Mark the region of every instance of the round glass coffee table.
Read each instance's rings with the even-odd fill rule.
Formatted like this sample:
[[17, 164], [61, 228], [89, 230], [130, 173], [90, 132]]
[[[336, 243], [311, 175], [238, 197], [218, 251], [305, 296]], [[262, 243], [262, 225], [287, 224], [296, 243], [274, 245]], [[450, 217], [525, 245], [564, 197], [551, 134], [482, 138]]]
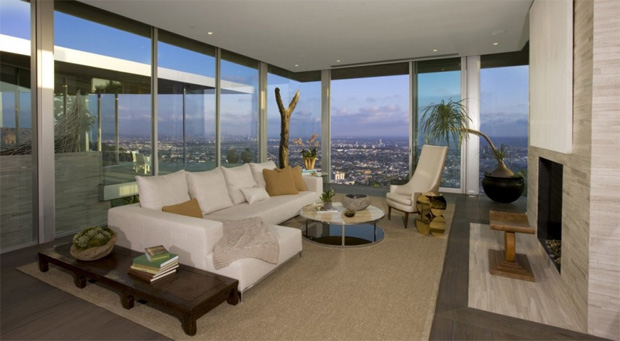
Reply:
[[346, 217], [343, 213], [347, 210], [338, 202], [333, 202], [331, 210], [323, 210], [322, 206], [311, 204], [304, 206], [300, 212], [300, 216], [306, 219], [305, 230], [304, 235], [306, 239], [317, 243], [344, 247], [345, 246], [357, 246], [380, 242], [384, 237], [384, 232], [381, 228], [377, 226], [376, 222], [384, 217], [384, 212], [379, 208], [372, 206], [367, 207], [365, 210], [359, 211], [352, 217]]

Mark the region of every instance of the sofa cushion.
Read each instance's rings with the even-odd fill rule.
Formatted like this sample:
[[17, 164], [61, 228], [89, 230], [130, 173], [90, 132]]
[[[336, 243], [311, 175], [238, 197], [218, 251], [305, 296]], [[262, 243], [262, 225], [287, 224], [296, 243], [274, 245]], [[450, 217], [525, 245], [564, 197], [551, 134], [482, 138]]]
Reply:
[[207, 214], [221, 209], [233, 206], [233, 202], [231, 201], [225, 179], [220, 166], [210, 171], [200, 172], [186, 172], [187, 178], [187, 182], [190, 196], [197, 199], [203, 214]]
[[188, 190], [185, 171], [181, 170], [167, 175], [153, 176], [136, 176], [136, 180], [139, 193], [141, 207], [152, 209], [160, 211], [163, 206], [172, 205], [187, 201], [191, 199]]
[[297, 166], [292, 168], [292, 173], [294, 182], [297, 190], [300, 191], [306, 191], [308, 190], [302, 177], [302, 175], [301, 166]]
[[263, 174], [266, 182], [266, 190], [270, 196], [286, 195], [291, 194], [296, 194], [299, 192], [296, 187], [294, 181], [292, 172], [292, 168], [288, 167], [287, 168], [270, 170], [266, 169], [263, 170]]
[[193, 217], [199, 218], [203, 218], [203, 215], [197, 199], [194, 198], [188, 201], [179, 204], [167, 206], [162, 206], [162, 211], [177, 214]]
[[241, 188], [241, 190], [247, 202], [250, 204], [264, 200], [269, 198], [269, 195], [264, 188], [254, 187], [250, 188]]
[[244, 164], [244, 165], [232, 168], [221, 168], [225, 179], [228, 190], [229, 195], [234, 205], [246, 202], [246, 200], [240, 188], [256, 187], [257, 185], [252, 174], [249, 164]]
[[303, 206], [314, 203], [318, 200], [318, 195], [316, 192], [304, 191], [294, 195], [289, 195], [273, 196], [268, 199], [251, 204], [245, 203], [217, 211], [205, 216], [206, 219], [218, 221], [237, 219], [243, 219], [257, 216], [262, 218], [265, 223], [278, 224], [298, 215]]
[[258, 186], [258, 187], [265, 188], [266, 183], [265, 182], [263, 174], [263, 169], [273, 169], [277, 167], [273, 161], [266, 161], [268, 162], [258, 163], [250, 163], [250, 167], [254, 178]]

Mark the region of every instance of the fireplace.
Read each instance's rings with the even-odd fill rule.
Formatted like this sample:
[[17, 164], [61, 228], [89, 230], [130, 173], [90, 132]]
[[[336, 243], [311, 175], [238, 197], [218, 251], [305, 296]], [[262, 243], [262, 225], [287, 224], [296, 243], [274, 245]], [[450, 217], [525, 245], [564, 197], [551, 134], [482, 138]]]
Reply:
[[537, 237], [553, 263], [560, 272], [561, 270], [561, 251], [562, 229], [562, 201], [563, 179], [563, 165], [543, 158], [539, 158], [538, 205]]

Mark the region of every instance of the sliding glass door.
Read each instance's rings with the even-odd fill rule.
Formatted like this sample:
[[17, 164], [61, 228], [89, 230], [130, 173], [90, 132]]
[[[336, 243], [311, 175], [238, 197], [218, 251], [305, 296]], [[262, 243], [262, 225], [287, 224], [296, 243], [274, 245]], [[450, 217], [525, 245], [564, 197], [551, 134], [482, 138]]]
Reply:
[[31, 26], [29, 2], [17, 0], [1, 0], [0, 5], [0, 42], [0, 69], [1, 73], [0, 84], [0, 206], [0, 250], [5, 250], [31, 243], [36, 239], [33, 229], [33, 173], [34, 165], [32, 147], [33, 130], [31, 105], [30, 66]]
[[158, 35], [158, 161], [159, 174], [166, 174], [182, 169], [190, 171], [202, 171], [216, 168], [215, 105], [216, 69], [215, 48], [165, 31], [159, 30]]
[[[417, 136], [415, 145], [417, 158], [419, 158], [421, 147], [427, 142], [422, 129], [422, 114], [426, 106], [448, 100], [461, 101], [461, 75], [460, 58], [436, 60], [417, 62], [417, 92], [415, 95], [417, 98], [417, 117], [416, 132]], [[461, 147], [457, 141], [450, 141], [446, 162], [441, 184], [442, 188], [461, 189]]]
[[409, 174], [409, 63], [348, 69], [332, 70], [331, 93], [331, 177], [336, 184], [356, 185], [387, 188], [394, 181], [400, 182], [407, 179]]

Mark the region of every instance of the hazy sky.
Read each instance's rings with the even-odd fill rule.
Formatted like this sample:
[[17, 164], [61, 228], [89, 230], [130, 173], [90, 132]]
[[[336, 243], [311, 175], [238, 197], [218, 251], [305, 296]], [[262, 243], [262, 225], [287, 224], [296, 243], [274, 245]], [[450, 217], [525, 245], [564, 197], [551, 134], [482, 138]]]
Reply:
[[[409, 124], [409, 84], [408, 75], [331, 81], [331, 129], [333, 137], [356, 136], [407, 136]], [[488, 69], [481, 70], [481, 130], [491, 136], [527, 137], [528, 103], [528, 66], [517, 67]], [[150, 39], [56, 12], [54, 41], [56, 45], [148, 64], [150, 60]], [[320, 133], [320, 82], [302, 83], [287, 80], [270, 74], [268, 92], [268, 136], [279, 137], [280, 125], [273, 89], [280, 86], [286, 106], [296, 90], [300, 90], [301, 98], [291, 120], [291, 138], [301, 137], [306, 138], [314, 133]], [[224, 137], [231, 135], [255, 135], [257, 120], [257, 94], [226, 94], [222, 96], [221, 108], [222, 132]], [[119, 121], [121, 136], [137, 135], [150, 136], [150, 95], [120, 95], [119, 100]], [[422, 74], [418, 78], [420, 107], [443, 100], [460, 100], [460, 71]], [[159, 63], [163, 67], [210, 77], [215, 77], [215, 63], [212, 57], [160, 43]], [[185, 104], [186, 135], [198, 137], [214, 135], [215, 101], [212, 92], [205, 94], [187, 96]], [[0, 34], [29, 38], [29, 19], [28, 4], [18, 0], [0, 0]], [[178, 136], [182, 135], [183, 109], [181, 95], [159, 96], [159, 136]], [[222, 79], [249, 85], [256, 89], [258, 85], [258, 70], [232, 63], [222, 62]], [[103, 131], [114, 133], [114, 98], [106, 95], [102, 103]], [[13, 94], [5, 92], [2, 99], [3, 127], [14, 127]], [[90, 97], [91, 114], [96, 114], [95, 96]], [[22, 126], [30, 125], [22, 119]]]

